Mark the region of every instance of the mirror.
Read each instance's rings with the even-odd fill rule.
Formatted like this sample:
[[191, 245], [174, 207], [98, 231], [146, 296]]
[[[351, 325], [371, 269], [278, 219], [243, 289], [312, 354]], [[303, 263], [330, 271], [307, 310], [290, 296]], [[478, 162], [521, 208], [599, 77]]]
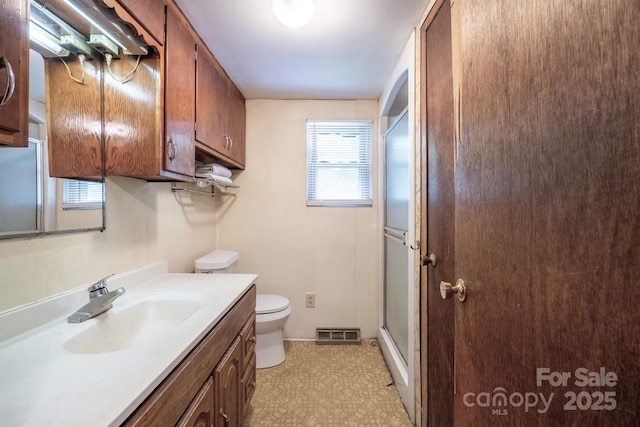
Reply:
[[[73, 126], [74, 117], [58, 117], [47, 108], [45, 76], [45, 61], [40, 54], [32, 50], [30, 54], [29, 148], [18, 148], [4, 147], [0, 148], [0, 239], [104, 229], [104, 179], [98, 175], [91, 181], [54, 178], [50, 178], [48, 140], [47, 120], [50, 116], [56, 125]], [[58, 74], [49, 73], [49, 88], [67, 85], [60, 85], [54, 81]], [[100, 104], [99, 94], [95, 101], [96, 106]]]

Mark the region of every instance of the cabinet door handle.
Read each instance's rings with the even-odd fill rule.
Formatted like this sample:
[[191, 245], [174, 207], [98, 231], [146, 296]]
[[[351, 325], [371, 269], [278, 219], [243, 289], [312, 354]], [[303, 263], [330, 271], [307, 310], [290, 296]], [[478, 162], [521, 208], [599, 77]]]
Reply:
[[15, 76], [13, 70], [9, 61], [4, 57], [0, 57], [0, 69], [6, 69], [7, 77], [7, 83], [5, 88], [4, 93], [0, 99], [0, 106], [4, 106], [12, 97], [14, 93], [15, 87]]
[[230, 151], [231, 151], [233, 147], [233, 140], [230, 136], [229, 138], [230, 143], [229, 150]]
[[224, 418], [225, 424], [229, 424], [230, 420], [228, 416], [228, 415], [225, 414], [222, 408], [220, 408], [219, 411], [223, 418]]
[[177, 147], [173, 139], [170, 139], [167, 145], [167, 154], [169, 159], [172, 160], [176, 158], [177, 152]]

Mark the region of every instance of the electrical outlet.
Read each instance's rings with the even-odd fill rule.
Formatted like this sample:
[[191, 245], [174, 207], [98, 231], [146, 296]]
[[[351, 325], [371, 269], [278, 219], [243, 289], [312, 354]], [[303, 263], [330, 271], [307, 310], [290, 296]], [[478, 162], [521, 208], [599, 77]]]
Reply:
[[315, 293], [306, 293], [306, 308], [315, 308]]

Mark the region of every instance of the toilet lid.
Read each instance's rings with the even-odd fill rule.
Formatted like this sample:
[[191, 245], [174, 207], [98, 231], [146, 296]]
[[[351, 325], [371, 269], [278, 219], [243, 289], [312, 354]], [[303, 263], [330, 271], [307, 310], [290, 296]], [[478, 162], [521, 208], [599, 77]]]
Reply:
[[289, 300], [285, 297], [277, 295], [267, 294], [258, 294], [256, 298], [256, 314], [265, 314], [272, 313], [284, 310], [289, 306]]

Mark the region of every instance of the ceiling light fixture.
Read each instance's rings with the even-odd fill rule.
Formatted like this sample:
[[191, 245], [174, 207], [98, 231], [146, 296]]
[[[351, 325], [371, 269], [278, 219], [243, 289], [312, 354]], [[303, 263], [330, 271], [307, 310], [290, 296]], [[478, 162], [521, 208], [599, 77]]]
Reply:
[[273, 0], [272, 7], [274, 13], [278, 20], [284, 25], [291, 28], [298, 28], [303, 26], [310, 21], [315, 11], [315, 7], [312, 0]]

